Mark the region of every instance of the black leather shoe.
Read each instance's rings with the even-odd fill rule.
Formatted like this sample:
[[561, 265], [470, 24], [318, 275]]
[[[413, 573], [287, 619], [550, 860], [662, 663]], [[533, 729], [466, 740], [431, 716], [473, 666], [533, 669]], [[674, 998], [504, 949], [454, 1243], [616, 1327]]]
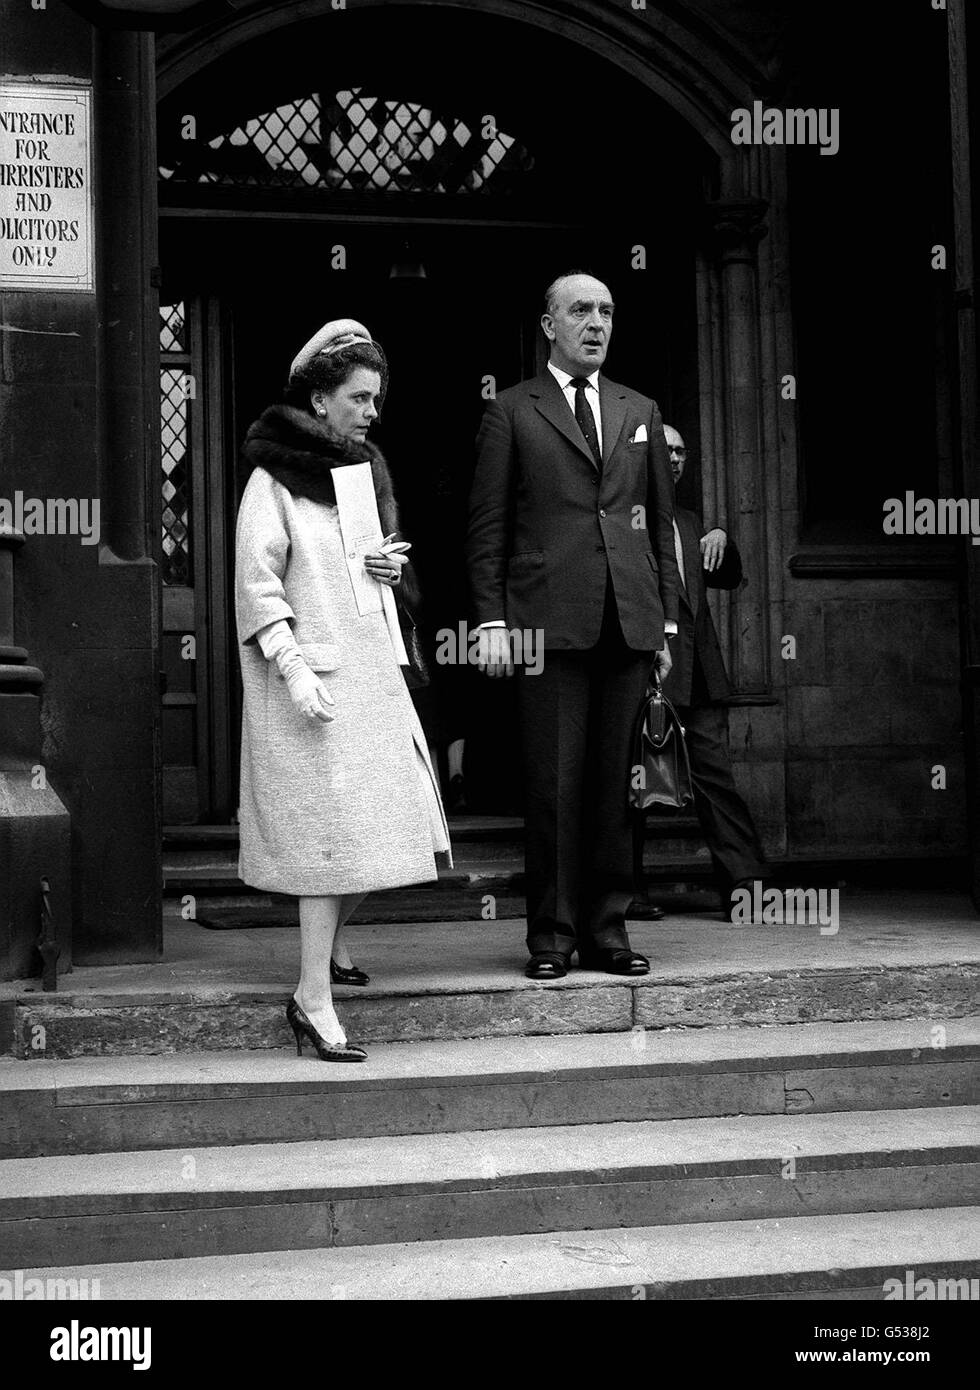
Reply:
[[344, 984], [362, 986], [368, 985], [370, 977], [358, 968], [353, 966], [349, 968], [339, 967], [331, 957], [330, 968], [331, 980], [333, 984]]
[[569, 961], [558, 953], [545, 952], [533, 954], [525, 967], [525, 974], [528, 978], [540, 980], [556, 979], [565, 976], [567, 972]]
[[650, 965], [647, 958], [629, 949], [606, 949], [584, 952], [579, 949], [579, 968], [626, 976], [644, 976], [650, 973]]

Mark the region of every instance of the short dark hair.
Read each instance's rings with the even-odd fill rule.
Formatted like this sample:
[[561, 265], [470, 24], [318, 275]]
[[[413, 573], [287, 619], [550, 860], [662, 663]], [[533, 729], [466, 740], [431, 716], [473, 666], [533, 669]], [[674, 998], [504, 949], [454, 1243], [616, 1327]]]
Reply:
[[591, 269], [574, 268], [566, 271], [555, 278], [545, 291], [544, 302], [544, 313], [553, 314], [553, 305], [556, 294], [563, 281], [576, 276], [587, 276], [594, 279], [599, 279]]
[[329, 354], [322, 353], [313, 358], [301, 371], [293, 375], [284, 392], [285, 403], [312, 411], [310, 393], [316, 389], [331, 394], [346, 383], [357, 369], [364, 368], [378, 372], [381, 380], [379, 396], [379, 412], [387, 391], [389, 376], [388, 364], [384, 352], [378, 343], [357, 342]]

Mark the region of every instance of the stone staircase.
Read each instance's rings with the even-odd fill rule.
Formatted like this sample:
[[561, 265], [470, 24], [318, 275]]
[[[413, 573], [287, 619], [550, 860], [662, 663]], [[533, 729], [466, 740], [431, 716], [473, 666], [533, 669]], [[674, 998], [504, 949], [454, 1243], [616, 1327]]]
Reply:
[[[518, 896], [523, 892], [523, 819], [515, 816], [460, 815], [449, 818], [455, 868], [440, 870], [438, 885], [424, 885], [371, 894], [355, 920], [431, 920], [437, 904], [444, 921], [454, 906], [465, 908], [464, 917], [480, 916], [472, 910], [484, 892], [501, 892]], [[165, 827], [163, 842], [164, 893], [171, 898], [194, 895], [210, 900], [223, 897], [265, 899], [238, 878], [238, 829], [236, 825], [195, 825]], [[664, 892], [695, 885], [717, 901], [717, 892], [711, 889], [712, 867], [696, 816], [648, 817], [644, 860], [648, 875]]]
[[[499, 917], [523, 916], [523, 818], [469, 814], [449, 817], [455, 867], [439, 871], [438, 882], [370, 894], [353, 916], [353, 924], [480, 920], [486, 894], [496, 896]], [[204, 926], [219, 929], [263, 924], [280, 925], [296, 919], [295, 899], [260, 893], [238, 878], [238, 825], [167, 826], [163, 838], [164, 896], [171, 901], [194, 899], [194, 917]], [[646, 817], [644, 848], [645, 894], [634, 900], [630, 918], [646, 921], [652, 901], [669, 911], [717, 911], [719, 897], [711, 860], [696, 816], [668, 813]], [[865, 889], [902, 887], [967, 890], [969, 869], [964, 859], [940, 856], [910, 861], [825, 858], [798, 855], [769, 856], [766, 877], [779, 885], [842, 886]]]
[[99, 1279], [101, 1298], [479, 1298], [830, 1299], [880, 1296], [886, 1278], [971, 1279], [980, 1274], [976, 1101], [980, 1020], [907, 1018], [895, 1021], [474, 1038], [375, 1045], [365, 1065], [338, 1068], [276, 1050], [0, 1062], [0, 1265], [55, 1277]]

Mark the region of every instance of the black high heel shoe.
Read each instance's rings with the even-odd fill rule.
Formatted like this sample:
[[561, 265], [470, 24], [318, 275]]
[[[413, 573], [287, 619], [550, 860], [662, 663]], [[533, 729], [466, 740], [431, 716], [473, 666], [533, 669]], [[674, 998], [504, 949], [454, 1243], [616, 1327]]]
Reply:
[[370, 977], [364, 972], [355, 966], [347, 968], [339, 967], [331, 957], [330, 968], [331, 980], [333, 984], [343, 984], [363, 986], [368, 984]]
[[286, 1006], [286, 1017], [295, 1037], [297, 1048], [297, 1056], [302, 1056], [302, 1046], [304, 1037], [312, 1044], [320, 1060], [336, 1062], [361, 1062], [366, 1060], [367, 1054], [364, 1049], [348, 1043], [338, 1046], [328, 1044], [313, 1026], [308, 1017], [293, 997]]

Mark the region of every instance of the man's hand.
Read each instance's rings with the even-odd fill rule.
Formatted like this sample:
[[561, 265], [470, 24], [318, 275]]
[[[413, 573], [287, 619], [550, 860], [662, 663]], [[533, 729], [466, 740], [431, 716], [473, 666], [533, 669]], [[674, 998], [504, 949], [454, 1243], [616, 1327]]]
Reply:
[[703, 567], [706, 571], [712, 572], [721, 566], [727, 544], [727, 534], [722, 528], [714, 528], [703, 536], [700, 541], [700, 547], [703, 558]]
[[668, 644], [665, 640], [665, 644], [662, 650], [656, 652], [654, 664], [654, 669], [662, 682], [665, 681], [672, 667], [672, 659], [669, 650]]
[[478, 664], [479, 670], [492, 678], [511, 677], [514, 672], [508, 629], [504, 627], [480, 628], [478, 635]]

